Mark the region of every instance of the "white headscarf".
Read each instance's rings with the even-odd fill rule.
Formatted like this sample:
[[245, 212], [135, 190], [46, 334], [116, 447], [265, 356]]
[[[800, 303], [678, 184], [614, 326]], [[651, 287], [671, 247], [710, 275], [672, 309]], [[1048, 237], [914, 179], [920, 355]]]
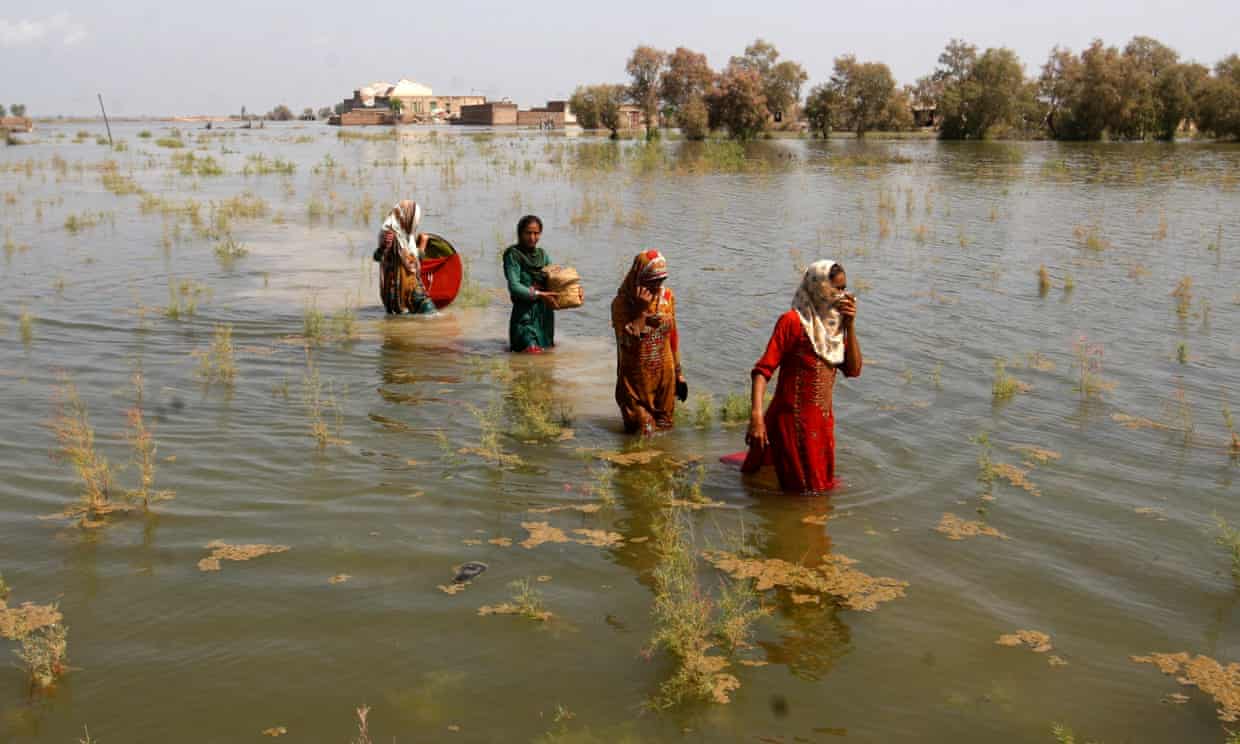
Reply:
[[383, 223], [379, 235], [381, 245], [384, 230], [391, 230], [395, 235], [399, 246], [402, 252], [412, 257], [415, 264], [420, 262], [415, 235], [422, 216], [422, 211], [419, 204], [411, 200], [402, 200], [395, 205]]
[[844, 349], [841, 316], [835, 305], [846, 294], [830, 285], [829, 274], [836, 263], [830, 260], [820, 260], [807, 267], [791, 306], [797, 313], [818, 357], [835, 367], [844, 362]]

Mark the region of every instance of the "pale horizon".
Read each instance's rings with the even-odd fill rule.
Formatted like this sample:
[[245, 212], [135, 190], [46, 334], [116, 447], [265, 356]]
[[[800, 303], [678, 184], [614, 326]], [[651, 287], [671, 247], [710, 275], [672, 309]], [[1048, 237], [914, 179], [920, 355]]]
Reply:
[[759, 36], [775, 44], [783, 58], [801, 62], [811, 77], [801, 93], [829, 77], [834, 57], [847, 53], [888, 64], [900, 85], [933, 71], [939, 53], [950, 38], [961, 38], [980, 47], [1007, 46], [1020, 55], [1027, 75], [1034, 75], [1055, 44], [1079, 51], [1096, 37], [1119, 48], [1135, 35], [1151, 36], [1176, 49], [1183, 59], [1210, 65], [1240, 48], [1232, 32], [1236, 15], [1231, 5], [1211, 0], [1190, 9], [1158, 3], [1070, 3], [1060, 0], [1027, 9], [969, 1], [947, 8], [921, 1], [832, 9], [802, 1], [770, 4], [759, 14], [748, 4], [727, 1], [700, 8], [639, 2], [613, 10], [562, 2], [517, 6], [472, 2], [407, 9], [362, 2], [345, 5], [315, 2], [251, 7], [236, 3], [182, 7], [126, 1], [104, 7], [74, 0], [0, 13], [0, 65], [7, 71], [0, 104], [26, 103], [31, 117], [98, 116], [97, 92], [104, 96], [109, 114], [117, 117], [222, 116], [241, 112], [262, 114], [283, 103], [295, 112], [335, 105], [365, 83], [408, 78], [425, 84], [441, 95], [480, 94], [529, 106], [567, 97], [578, 84], [625, 81], [624, 63], [633, 48], [642, 43], [669, 50], [681, 45], [705, 53], [716, 70]]

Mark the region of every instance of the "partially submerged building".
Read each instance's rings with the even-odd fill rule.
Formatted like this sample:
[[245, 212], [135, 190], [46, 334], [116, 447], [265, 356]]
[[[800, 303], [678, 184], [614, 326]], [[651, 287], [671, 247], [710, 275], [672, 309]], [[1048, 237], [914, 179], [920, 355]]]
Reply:
[[33, 130], [33, 120], [29, 118], [20, 116], [6, 116], [0, 118], [0, 130], [18, 132], [29, 132]]
[[537, 107], [527, 110], [519, 110], [517, 104], [505, 101], [466, 106], [462, 108], [460, 117], [453, 122], [464, 125], [535, 127], [553, 129], [562, 129], [576, 124], [577, 120], [566, 100], [548, 101], [545, 107]]
[[409, 123], [430, 123], [451, 121], [459, 117], [462, 106], [482, 104], [486, 102], [486, 96], [436, 95], [430, 87], [407, 79], [402, 79], [397, 83], [377, 82], [355, 89], [352, 97], [344, 100], [338, 107], [339, 114], [331, 118], [328, 123], [343, 125], [359, 125]]

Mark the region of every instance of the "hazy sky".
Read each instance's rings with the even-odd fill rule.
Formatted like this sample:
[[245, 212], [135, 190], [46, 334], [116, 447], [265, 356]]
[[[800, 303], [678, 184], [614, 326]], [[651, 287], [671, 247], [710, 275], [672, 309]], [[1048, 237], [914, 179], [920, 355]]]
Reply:
[[639, 43], [670, 49], [682, 45], [705, 53], [716, 68], [758, 36], [775, 43], [784, 57], [803, 63], [813, 84], [828, 78], [834, 56], [852, 51], [861, 59], [887, 62], [900, 83], [930, 72], [942, 47], [953, 36], [981, 46], [1011, 46], [1033, 74], [1056, 43], [1078, 49], [1097, 36], [1120, 47], [1133, 35], [1151, 35], [1177, 49], [1184, 57], [1210, 64], [1240, 48], [1240, 11], [1235, 0], [1200, 0], [1192, 4], [1112, 0], [1101, 2], [1054, 0], [1032, 3], [871, 0], [867, 3], [755, 2], [674, 3], [633, 0], [618, 3], [582, 2], [375, 2], [364, 0], [246, 3], [218, 0], [189, 3], [173, 2], [46, 0], [0, 3], [0, 103], [26, 103], [33, 115], [90, 114], [98, 110], [94, 95], [100, 91], [116, 115], [232, 113], [244, 106], [260, 114], [283, 102], [296, 109], [334, 104], [363, 83], [407, 77], [429, 85], [438, 93], [482, 93], [528, 105], [568, 95], [577, 83], [622, 81], [626, 56]]

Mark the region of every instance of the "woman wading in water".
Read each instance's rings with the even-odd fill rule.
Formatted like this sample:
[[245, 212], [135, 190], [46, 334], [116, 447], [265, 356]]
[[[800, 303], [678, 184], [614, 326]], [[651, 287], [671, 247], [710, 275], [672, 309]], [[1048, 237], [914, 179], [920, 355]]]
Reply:
[[510, 350], [514, 352], [539, 353], [554, 346], [554, 295], [546, 291], [544, 270], [551, 262], [545, 251], [538, 246], [543, 227], [541, 219], [533, 215], [521, 217], [517, 227], [518, 243], [507, 248], [503, 255], [503, 268], [513, 306], [509, 327]]
[[675, 399], [686, 400], [688, 389], [681, 367], [674, 295], [664, 284], [667, 277], [667, 263], [661, 252], [650, 250], [637, 255], [612, 304], [612, 321], [618, 349], [616, 400], [620, 408], [626, 432], [648, 434], [673, 427]]
[[380, 289], [381, 299], [388, 313], [397, 314], [408, 312], [418, 314], [436, 314], [435, 305], [426, 294], [421, 278], [421, 259], [426, 249], [427, 235], [416, 232], [422, 213], [420, 205], [411, 200], [402, 200], [395, 205], [381, 227], [374, 257], [380, 264]]
[[[832, 399], [837, 369], [847, 377], [860, 376], [863, 361], [854, 326], [856, 314], [855, 298], [846, 293], [846, 277], [843, 266], [827, 260], [814, 262], [806, 271], [789, 311], [779, 318], [766, 349], [752, 370], [752, 405], [746, 443], [750, 446], [741, 470], [750, 474], [766, 464], [773, 464], [782, 490], [804, 493], [828, 491], [836, 484], [834, 469], [834, 423]], [[763, 416], [762, 405], [768, 381], [778, 368], [780, 374], [773, 401]]]

